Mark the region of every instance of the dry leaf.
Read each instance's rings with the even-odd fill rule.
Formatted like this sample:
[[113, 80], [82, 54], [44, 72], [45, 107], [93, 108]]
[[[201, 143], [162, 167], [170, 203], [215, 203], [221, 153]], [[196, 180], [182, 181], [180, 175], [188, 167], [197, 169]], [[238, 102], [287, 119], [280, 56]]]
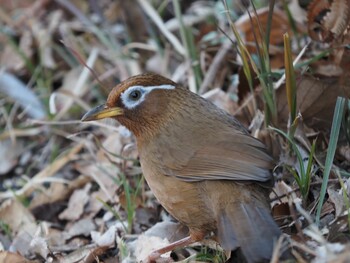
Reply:
[[[13, 45], [7, 44], [2, 52], [0, 60], [2, 67], [10, 71], [18, 72], [24, 69], [26, 65], [25, 61], [18, 51], [12, 46]], [[19, 44], [18, 49], [27, 57], [25, 58], [31, 59], [33, 55], [33, 38], [32, 33], [28, 30], [24, 30], [21, 35]]]
[[210, 101], [220, 108], [224, 110], [229, 113], [233, 114], [237, 107], [237, 106], [234, 102], [230, 97], [228, 93], [225, 92], [219, 88], [216, 88], [209, 91], [202, 95], [202, 97]]
[[90, 195], [89, 193], [91, 188], [91, 184], [89, 182], [83, 189], [75, 190], [73, 194], [71, 196], [68, 205], [67, 209], [64, 210], [58, 217], [62, 220], [69, 220], [74, 221], [80, 218], [84, 212], [84, 208], [88, 201], [89, 201]]
[[69, 181], [69, 184], [65, 184], [62, 182], [52, 182], [45, 192], [37, 192], [31, 201], [29, 207], [32, 211], [36, 209], [45, 205], [52, 204], [68, 199], [68, 198], [74, 190], [84, 187], [84, 185], [91, 181], [91, 177], [81, 175], [72, 181]]
[[29, 88], [19, 79], [15, 75], [2, 71], [4, 72], [0, 72], [0, 91], [10, 97], [14, 101], [20, 104], [23, 109], [27, 112], [30, 117], [37, 119], [44, 119], [46, 116], [46, 112], [42, 103], [34, 92]]
[[14, 253], [6, 251], [0, 251], [0, 262], [3, 263], [39, 263], [42, 261], [36, 260], [29, 260], [25, 258], [19, 254], [18, 253]]
[[350, 0], [334, 0], [330, 1], [326, 0], [315, 0], [308, 6], [308, 31], [311, 38], [318, 41], [327, 42], [337, 39], [342, 35], [349, 25], [350, 17]]
[[0, 209], [0, 217], [2, 222], [10, 227], [11, 232], [15, 234], [23, 231], [33, 236], [36, 230], [36, 223], [34, 218], [27, 208], [24, 207], [20, 202], [15, 199], [8, 199], [1, 204]]
[[[268, 20], [269, 8], [260, 8], [257, 11], [258, 20], [255, 15], [256, 14], [251, 13], [252, 21], [250, 19], [248, 14], [242, 16], [234, 23], [237, 27], [245, 36], [246, 42], [251, 43], [255, 43], [254, 31], [257, 38], [258, 44], [265, 40], [261, 38], [261, 33], [260, 35], [258, 22], [259, 20], [263, 31], [266, 32], [266, 28]], [[271, 26], [270, 40], [270, 44], [273, 45], [278, 46], [283, 44], [283, 34], [288, 33], [290, 37], [294, 35], [287, 18], [286, 13], [276, 7], [275, 7], [273, 12]], [[304, 30], [302, 25], [296, 23], [298, 33], [302, 33]], [[255, 46], [249, 44], [248, 50], [255, 52]], [[278, 54], [279, 53], [283, 52], [283, 50], [279, 50]]]
[[[303, 122], [309, 127], [320, 129], [330, 129], [336, 100], [338, 96], [347, 97], [347, 94], [350, 94], [350, 85], [340, 85], [337, 79], [331, 78], [327, 78], [319, 79], [315, 77], [303, 74], [297, 82], [297, 111], [299, 111], [303, 117]], [[285, 88], [280, 87], [277, 91], [276, 97], [279, 120], [281, 124], [286, 125], [289, 117]]]
[[329, 199], [333, 204], [335, 209], [335, 213], [336, 217], [340, 216], [344, 210], [345, 206], [344, 205], [344, 199], [341, 193], [330, 188], [328, 188], [327, 191], [329, 198]]
[[[157, 236], [148, 236], [141, 234], [138, 238], [136, 243], [135, 254], [135, 255], [137, 262], [141, 262], [147, 258], [151, 253], [151, 252], [155, 250], [163, 247], [167, 245], [169, 245], [169, 241], [165, 238], [164, 239]], [[168, 252], [164, 254], [163, 253], [162, 257], [167, 258], [169, 258], [171, 252]]]
[[105, 233], [101, 234], [100, 232], [94, 231], [91, 232], [91, 237], [94, 242], [99, 246], [111, 246], [115, 245], [116, 241], [116, 237], [117, 227], [114, 225], [113, 224]]
[[7, 140], [0, 140], [0, 175], [6, 174], [7, 173], [12, 169], [14, 168], [18, 161], [18, 156], [22, 153], [24, 145], [22, 140], [17, 140], [16, 143], [15, 143], [9, 139]]
[[45, 229], [45, 225], [44, 227], [43, 224], [39, 226], [38, 227], [34, 237], [33, 238], [30, 243], [30, 251], [35, 254], [39, 255], [43, 258], [46, 259], [50, 252], [48, 245], [47, 238], [46, 239], [47, 233], [47, 229]]
[[82, 219], [74, 223], [70, 226], [68, 226], [68, 238], [66, 239], [70, 238], [83, 235], [84, 236], [89, 236], [91, 232], [95, 230], [96, 228], [96, 227], [92, 219], [88, 218], [84, 218], [86, 219]]

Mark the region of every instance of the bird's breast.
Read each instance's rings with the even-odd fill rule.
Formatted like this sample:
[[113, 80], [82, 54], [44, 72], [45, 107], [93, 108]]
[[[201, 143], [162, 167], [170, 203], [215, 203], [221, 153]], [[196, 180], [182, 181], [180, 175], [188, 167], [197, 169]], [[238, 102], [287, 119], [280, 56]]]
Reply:
[[141, 158], [141, 164], [144, 176], [152, 192], [163, 207], [174, 217], [182, 223], [193, 229], [206, 229], [210, 231], [215, 229], [215, 221], [213, 218], [213, 214], [207, 206], [201, 187], [199, 187], [198, 183], [189, 183], [180, 180], [174, 176], [169, 176], [162, 173], [160, 169], [157, 168], [159, 164], [153, 164], [155, 163], [147, 158]]

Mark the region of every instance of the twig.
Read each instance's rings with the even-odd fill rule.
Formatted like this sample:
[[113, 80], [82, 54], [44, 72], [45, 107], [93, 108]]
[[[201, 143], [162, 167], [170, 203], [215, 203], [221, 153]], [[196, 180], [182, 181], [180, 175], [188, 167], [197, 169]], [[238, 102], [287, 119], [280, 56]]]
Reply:
[[223, 43], [219, 50], [216, 54], [211, 65], [208, 70], [202, 83], [199, 90], [199, 94], [203, 94], [204, 93], [208, 90], [209, 86], [213, 81], [222, 62], [230, 49], [232, 45], [230, 42], [227, 42]]

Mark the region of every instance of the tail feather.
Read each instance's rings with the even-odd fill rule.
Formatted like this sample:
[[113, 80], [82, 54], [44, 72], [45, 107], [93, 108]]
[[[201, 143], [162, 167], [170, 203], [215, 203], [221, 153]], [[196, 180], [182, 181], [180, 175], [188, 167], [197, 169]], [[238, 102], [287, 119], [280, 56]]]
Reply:
[[237, 203], [236, 205], [231, 205], [225, 208], [225, 210], [220, 213], [218, 220], [218, 238], [220, 243], [224, 250], [234, 250], [240, 247], [248, 263], [268, 261], [272, 255], [274, 242], [276, 241], [281, 234], [280, 230], [267, 209], [264, 207], [257, 207], [250, 204]]

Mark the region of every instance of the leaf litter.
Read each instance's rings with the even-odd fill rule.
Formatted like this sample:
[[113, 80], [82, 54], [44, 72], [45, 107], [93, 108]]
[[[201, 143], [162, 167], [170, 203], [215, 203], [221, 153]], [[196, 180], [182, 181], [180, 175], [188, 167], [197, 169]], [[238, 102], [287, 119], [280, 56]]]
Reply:
[[[347, 100], [336, 152], [321, 213], [320, 224], [316, 226], [315, 221], [335, 104], [338, 96], [349, 99], [350, 92], [349, 79], [349, 12], [338, 12], [350, 9], [349, 1], [313, 1], [307, 6], [292, 1], [288, 4], [275, 3], [272, 22], [269, 29], [269, 8], [263, 6], [255, 12], [251, 3], [247, 6], [241, 1], [227, 1], [233, 19], [252, 57], [256, 58], [259, 51], [255, 42], [264, 41], [259, 34], [259, 25], [263, 25], [264, 32], [270, 30], [270, 46], [268, 53], [271, 67], [270, 78], [275, 84], [284, 74], [284, 61], [283, 34], [288, 31], [292, 42], [292, 55], [295, 59], [305, 45], [309, 43], [295, 64], [297, 90], [296, 97], [299, 120], [293, 140], [304, 161], [300, 164], [286, 139], [267, 127], [261, 84], [257, 72], [252, 71], [252, 91], [243, 70], [244, 66], [224, 14], [225, 8], [221, 1], [181, 1], [181, 9], [184, 25], [195, 36], [190, 40], [181, 39], [179, 35], [182, 25], [175, 16], [172, 3], [157, 1], [68, 1], [64, 0], [48, 1], [41, 0], [4, 4], [0, 9], [0, 17], [3, 28], [0, 35], [1, 54], [0, 91], [0, 174], [0, 262], [135, 262], [145, 258], [154, 249], [186, 236], [187, 228], [179, 224], [162, 209], [143, 179], [133, 135], [113, 120], [82, 124], [78, 121], [87, 109], [104, 101], [110, 89], [117, 83], [130, 76], [148, 71], [165, 75], [199, 93], [238, 118], [254, 135], [265, 142], [278, 163], [274, 171], [276, 183], [270, 196], [272, 213], [285, 235], [278, 242], [271, 262], [279, 262], [280, 251], [290, 249], [294, 262], [347, 262], [349, 255], [349, 178], [350, 104]], [[209, 242], [205, 248], [199, 244], [165, 255], [173, 260], [195, 259], [204, 253], [207, 261], [222, 262], [225, 256], [218, 245]], [[273, 127], [284, 131], [289, 130], [289, 113], [285, 83], [276, 88], [277, 121]], [[310, 151], [315, 140], [315, 154], [311, 160], [311, 175], [309, 192], [304, 197], [296, 180], [308, 167]], [[96, 80], [93, 75], [97, 75], [103, 84]]]

